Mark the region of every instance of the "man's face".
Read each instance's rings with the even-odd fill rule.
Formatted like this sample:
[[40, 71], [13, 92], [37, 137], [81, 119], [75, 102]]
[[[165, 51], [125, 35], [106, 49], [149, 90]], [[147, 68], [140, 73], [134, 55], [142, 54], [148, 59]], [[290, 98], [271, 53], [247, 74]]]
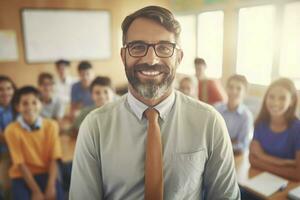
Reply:
[[[121, 52], [122, 60], [124, 64], [127, 78], [133, 90], [137, 93], [144, 98], [149, 99], [158, 99], [168, 91], [170, 90], [173, 81], [175, 76], [176, 69], [180, 62], [182, 58], [182, 54], [181, 50], [175, 49], [173, 55], [167, 58], [161, 58], [157, 56], [154, 50], [153, 46], [150, 46], [146, 55], [142, 57], [133, 57], [129, 55], [128, 48], [122, 48]], [[133, 21], [128, 30], [127, 34], [126, 43], [140, 41], [149, 44], [155, 44], [163, 42], [167, 42], [176, 43], [174, 34], [170, 32], [162, 26], [155, 22], [155, 21], [143, 18], [138, 18]]]
[[63, 64], [59, 64], [61, 65], [58, 65], [56, 69], [57, 69], [58, 74], [61, 79], [63, 79], [67, 76], [68, 70], [68, 66], [67, 66]]
[[227, 85], [226, 89], [227, 91], [228, 99], [229, 103], [231, 103], [237, 105], [241, 103], [242, 102], [245, 95], [246, 89], [244, 85], [239, 81], [235, 80], [231, 80]]

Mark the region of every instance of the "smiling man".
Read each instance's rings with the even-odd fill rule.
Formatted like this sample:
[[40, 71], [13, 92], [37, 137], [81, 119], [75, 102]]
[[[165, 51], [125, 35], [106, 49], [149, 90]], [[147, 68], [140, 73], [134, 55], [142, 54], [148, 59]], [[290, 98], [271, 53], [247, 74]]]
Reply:
[[81, 199], [116, 199], [129, 200], [144, 199], [148, 200], [217, 199], [240, 199], [239, 191], [235, 176], [232, 149], [224, 120], [213, 108], [190, 98], [174, 90], [172, 84], [174, 80], [176, 70], [182, 59], [183, 53], [179, 45], [180, 25], [169, 10], [156, 6], [150, 6], [141, 9], [126, 17], [122, 24], [123, 36], [123, 46], [121, 50], [121, 56], [129, 83], [129, 92], [119, 100], [94, 111], [87, 116], [80, 128], [76, 149], [71, 181], [70, 200]]

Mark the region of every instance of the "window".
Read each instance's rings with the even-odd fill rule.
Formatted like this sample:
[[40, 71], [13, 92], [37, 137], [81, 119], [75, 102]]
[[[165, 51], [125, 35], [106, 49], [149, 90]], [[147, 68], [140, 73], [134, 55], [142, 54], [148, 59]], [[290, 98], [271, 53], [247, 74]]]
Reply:
[[271, 80], [272, 66], [273, 55], [274, 29], [275, 8], [271, 5], [265, 5], [267, 6], [262, 6], [243, 8], [239, 10], [238, 37], [237, 58], [237, 73], [245, 75], [247, 77], [248, 81], [252, 83], [265, 85], [269, 84]]
[[177, 72], [187, 74], [194, 74], [194, 61], [193, 63], [196, 53], [196, 19], [195, 15], [188, 15], [184, 16], [177, 16], [176, 18], [179, 22], [181, 26], [181, 45], [180, 45], [183, 50], [184, 54], [182, 62], [179, 67], [177, 71]]
[[283, 27], [283, 31], [282, 36], [283, 34], [282, 42], [280, 58], [279, 71], [280, 76], [284, 76], [293, 79], [298, 88], [300, 88], [300, 45], [300, 2], [291, 3], [286, 5], [284, 9]]
[[198, 15], [198, 27], [197, 32], [198, 32], [197, 56], [202, 58], [206, 61], [207, 65], [207, 76], [215, 78], [220, 78], [222, 75], [223, 51], [223, 21], [224, 15], [223, 11], [214, 11], [210, 12], [205, 12]]

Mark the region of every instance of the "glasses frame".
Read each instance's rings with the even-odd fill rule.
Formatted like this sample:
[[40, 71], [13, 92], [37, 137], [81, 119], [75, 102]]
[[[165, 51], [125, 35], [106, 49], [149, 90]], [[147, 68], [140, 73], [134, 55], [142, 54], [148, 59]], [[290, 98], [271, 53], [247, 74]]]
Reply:
[[[154, 51], [156, 56], [160, 58], [169, 58], [173, 56], [174, 54], [175, 49], [180, 49], [176, 43], [168, 42], [151, 43], [150, 44], [142, 41], [131, 41], [133, 42], [126, 43], [123, 48], [126, 49], [128, 49], [128, 52], [130, 56], [136, 58], [140, 58], [146, 56], [150, 47], [153, 47]], [[145, 55], [137, 56], [132, 55], [129, 49], [129, 47], [131, 44], [135, 44], [136, 43], [141, 43], [147, 45], [147, 48], [144, 54]], [[160, 45], [163, 44], [171, 44], [173, 47], [172, 54], [169, 56], [159, 56], [156, 51], [156, 45]]]

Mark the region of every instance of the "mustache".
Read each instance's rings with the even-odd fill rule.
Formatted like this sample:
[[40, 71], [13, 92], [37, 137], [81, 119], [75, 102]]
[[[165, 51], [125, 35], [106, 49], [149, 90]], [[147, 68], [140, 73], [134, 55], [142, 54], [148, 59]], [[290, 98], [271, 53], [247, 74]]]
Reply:
[[170, 71], [169, 67], [168, 67], [164, 65], [157, 64], [153, 65], [148, 65], [150, 64], [142, 63], [144, 64], [139, 64], [135, 65], [133, 69], [135, 70], [133, 71], [158, 71], [164, 73], [169, 73]]

